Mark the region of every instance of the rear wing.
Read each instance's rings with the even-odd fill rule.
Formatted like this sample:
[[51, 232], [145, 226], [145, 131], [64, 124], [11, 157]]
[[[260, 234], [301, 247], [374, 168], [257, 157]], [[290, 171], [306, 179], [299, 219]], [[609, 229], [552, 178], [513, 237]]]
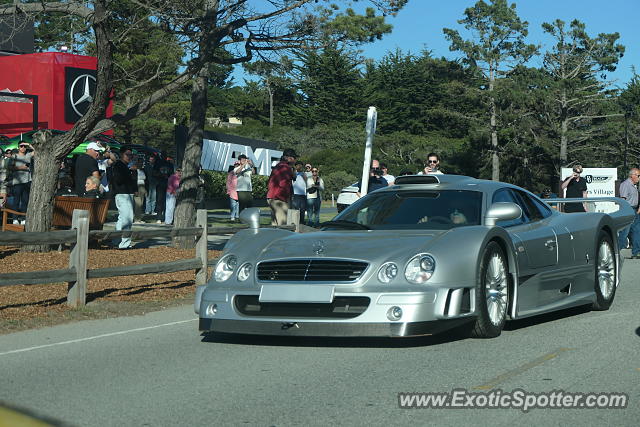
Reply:
[[[589, 212], [600, 212], [605, 213], [613, 219], [614, 227], [618, 231], [628, 226], [633, 222], [636, 213], [626, 200], [618, 197], [600, 197], [596, 198], [567, 198], [541, 199], [553, 208], [558, 209], [569, 203], [585, 203]], [[570, 216], [574, 213], [568, 213]]]

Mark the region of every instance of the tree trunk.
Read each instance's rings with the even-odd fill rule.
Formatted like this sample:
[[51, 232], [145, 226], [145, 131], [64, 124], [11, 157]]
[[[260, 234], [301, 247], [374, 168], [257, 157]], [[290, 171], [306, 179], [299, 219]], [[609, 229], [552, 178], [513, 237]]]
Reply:
[[568, 118], [563, 118], [561, 122], [560, 145], [560, 163], [561, 167], [567, 165], [568, 157], [567, 151], [568, 147], [568, 135], [567, 137], [568, 129]]
[[496, 110], [496, 104], [492, 93], [494, 89], [495, 80], [494, 71], [492, 68], [490, 71], [489, 85], [490, 99], [490, 128], [491, 136], [492, 158], [492, 180], [499, 181], [500, 177], [500, 167], [498, 151], [497, 123]]
[[567, 96], [566, 91], [563, 90], [561, 95], [560, 118], [561, 129], [560, 130], [560, 153], [559, 157], [560, 163], [560, 167], [566, 166], [568, 157], [567, 153], [568, 147], [568, 116], [569, 116]]
[[[51, 228], [55, 194], [59, 167], [59, 163], [52, 149], [53, 145], [49, 142], [51, 138], [51, 133], [47, 132], [34, 137], [34, 143], [37, 138], [41, 138], [41, 141], [35, 143], [36, 151], [34, 158], [34, 173], [32, 177], [31, 192], [27, 209], [27, 219], [26, 230], [30, 232], [48, 232]], [[46, 252], [50, 250], [50, 245], [24, 245], [22, 250], [30, 252]]]
[[[174, 224], [175, 228], [193, 227], [195, 223], [196, 198], [199, 181], [199, 171], [201, 158], [203, 133], [207, 106], [207, 84], [208, 78], [207, 67], [194, 79], [192, 88], [190, 118], [188, 138], [182, 163], [182, 176], [179, 193], [177, 197], [174, 218]], [[188, 248], [193, 247], [195, 241], [191, 238], [175, 238], [173, 244], [179, 247]]]
[[[196, 201], [199, 182], [199, 171], [201, 163], [202, 143], [208, 103], [208, 94], [207, 90], [209, 73], [209, 63], [205, 63], [193, 82], [191, 97], [190, 122], [188, 132], [188, 137], [182, 162], [182, 176], [176, 202], [176, 207], [174, 215], [174, 227], [178, 228], [195, 226]], [[206, 0], [204, 21], [212, 28], [216, 26], [216, 15], [219, 4], [219, 0]], [[216, 49], [218, 45], [208, 38], [204, 37], [199, 46], [200, 53], [203, 58], [208, 58]], [[174, 246], [182, 248], [191, 248], [195, 246], [195, 240], [191, 237], [174, 239]]]
[[491, 102], [491, 135], [492, 157], [492, 180], [496, 181], [500, 181], [500, 165], [498, 151], [498, 143], [495, 106], [495, 101], [492, 97]]
[[270, 128], [273, 127], [274, 117], [274, 96], [273, 91], [269, 86], [268, 90], [269, 94], [269, 124]]
[[[81, 143], [100, 120], [104, 118], [113, 84], [111, 69], [112, 65], [112, 54], [107, 20], [108, 16], [103, 0], [95, 0], [94, 5], [95, 12], [92, 26], [95, 34], [97, 55], [99, 59], [97, 69], [96, 90], [94, 98], [88, 112], [66, 133], [53, 138], [50, 131], [43, 130], [34, 134], [32, 144], [35, 150], [34, 163], [34, 173], [32, 177], [31, 191], [27, 211], [27, 218], [26, 231], [33, 232], [46, 232], [50, 230], [52, 221], [54, 197], [57, 183], [57, 176], [60, 162], [76, 147]], [[43, 252], [51, 250], [49, 245], [27, 245], [22, 247], [22, 251], [33, 252]]]

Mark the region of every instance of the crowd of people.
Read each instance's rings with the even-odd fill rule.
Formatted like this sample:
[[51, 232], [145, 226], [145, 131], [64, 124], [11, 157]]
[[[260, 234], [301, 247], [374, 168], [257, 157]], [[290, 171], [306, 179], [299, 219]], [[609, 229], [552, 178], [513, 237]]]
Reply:
[[[0, 207], [6, 206], [18, 212], [26, 212], [31, 186], [31, 178], [35, 153], [32, 146], [26, 142], [21, 142], [16, 150], [8, 150], [1, 152], [2, 158], [0, 161]], [[14, 225], [20, 223], [24, 224], [25, 220], [20, 218], [13, 218]]]
[[[272, 213], [272, 225], [285, 225], [287, 220], [287, 212], [289, 208], [296, 209], [300, 212], [300, 223], [315, 227], [319, 226], [319, 216], [322, 194], [325, 188], [324, 181], [319, 174], [319, 169], [308, 163], [297, 161], [298, 156], [293, 149], [285, 149], [278, 164], [273, 167], [268, 183], [267, 201]], [[251, 175], [256, 173], [253, 162], [241, 153], [233, 165], [229, 166], [226, 183], [226, 189], [230, 202], [230, 218], [232, 222], [238, 221], [239, 214], [242, 210], [252, 206], [253, 200], [252, 196]]]
[[[298, 156], [293, 149], [285, 149], [279, 162], [273, 167], [268, 181], [267, 202], [271, 210], [272, 225], [286, 225], [288, 208], [299, 210], [300, 215], [300, 223], [313, 227], [319, 227], [320, 210], [325, 184], [318, 168], [298, 160]], [[241, 153], [234, 165], [229, 166], [227, 174], [226, 187], [230, 202], [230, 218], [232, 222], [238, 221], [239, 212], [252, 205], [250, 176], [256, 172], [252, 162]], [[394, 184], [395, 177], [389, 173], [387, 165], [376, 160], [372, 160], [368, 185], [368, 192]], [[442, 173], [439, 168], [439, 158], [437, 154], [431, 152], [427, 157], [428, 161], [427, 166], [420, 173]], [[412, 171], [402, 171], [399, 175], [412, 175]], [[362, 183], [358, 183], [359, 189]]]
[[[73, 158], [68, 158], [61, 162], [58, 177], [56, 195], [114, 199], [118, 214], [116, 230], [129, 230], [134, 222], [141, 222], [144, 214], [154, 217], [158, 223], [172, 224], [176, 198], [180, 186], [181, 170], [175, 169], [171, 160], [165, 153], [145, 152], [136, 153], [126, 146], [118, 151], [112, 150], [108, 145], [90, 141], [86, 146], [85, 152]], [[31, 189], [32, 174], [37, 162], [37, 154], [29, 142], [21, 142], [16, 150], [0, 151], [0, 206], [9, 208], [22, 213], [26, 213]], [[131, 242], [127, 239], [123, 239], [116, 244], [121, 249], [130, 248]], [[26, 217], [22, 215], [13, 219], [15, 224], [24, 223]]]
[[[89, 142], [84, 153], [60, 163], [56, 195], [114, 199], [118, 214], [116, 230], [127, 230], [144, 215], [156, 217], [158, 223], [172, 224], [181, 177], [181, 172], [166, 155], [136, 153], [126, 147], [117, 152], [98, 142]], [[273, 167], [268, 183], [267, 202], [272, 212], [272, 225], [285, 225], [287, 220], [287, 212], [290, 207], [300, 212], [300, 222], [313, 227], [319, 226], [319, 213], [325, 185], [317, 167], [301, 162], [293, 149], [285, 149], [279, 163]], [[7, 207], [22, 213], [27, 211], [33, 171], [37, 158], [35, 150], [28, 142], [21, 142], [16, 150], [0, 150], [0, 207]], [[226, 188], [230, 201], [230, 221], [238, 221], [240, 211], [253, 205], [251, 176], [256, 173], [255, 165], [242, 153], [228, 170]], [[640, 169], [632, 168], [627, 178], [620, 186], [620, 197], [627, 200], [636, 212], [636, 218], [630, 226], [620, 232], [619, 239], [621, 247], [626, 247], [628, 239], [632, 242], [632, 258], [640, 258], [640, 211], [638, 207], [638, 183], [640, 179]], [[560, 184], [566, 198], [587, 198], [587, 181], [581, 176], [583, 167], [575, 164], [572, 174]], [[395, 176], [389, 173], [387, 165], [377, 160], [372, 160], [368, 185], [368, 192], [394, 184]], [[424, 169], [417, 174], [442, 174], [438, 153], [428, 153]], [[585, 203], [565, 203], [564, 212], [586, 212]], [[120, 249], [130, 248], [131, 242], [127, 238], [117, 243]], [[13, 219], [14, 224], [24, 223], [24, 215]], [[197, 197], [203, 199], [203, 179]], [[412, 175], [413, 171], [403, 170], [399, 175]], [[549, 189], [542, 197], [547, 198], [552, 195]]]

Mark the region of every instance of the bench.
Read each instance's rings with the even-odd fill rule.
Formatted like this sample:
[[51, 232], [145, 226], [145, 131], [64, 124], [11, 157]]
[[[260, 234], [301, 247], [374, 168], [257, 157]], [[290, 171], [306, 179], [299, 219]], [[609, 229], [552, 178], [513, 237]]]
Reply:
[[[89, 226], [90, 230], [101, 230], [106, 220], [110, 199], [89, 198], [73, 196], [56, 196], [55, 198], [52, 222], [52, 227], [57, 228], [70, 228], [74, 209], [87, 210], [89, 213]], [[2, 211], [2, 231], [24, 231], [24, 225], [13, 224], [9, 218], [9, 214], [15, 217], [25, 217], [26, 213], [19, 212], [5, 207]]]

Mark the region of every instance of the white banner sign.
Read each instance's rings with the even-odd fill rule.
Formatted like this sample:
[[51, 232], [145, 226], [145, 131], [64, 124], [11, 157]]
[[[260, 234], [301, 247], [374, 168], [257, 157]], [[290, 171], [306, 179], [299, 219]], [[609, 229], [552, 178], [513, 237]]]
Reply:
[[257, 148], [254, 153], [252, 147], [207, 139], [203, 139], [203, 143], [201, 163], [203, 169], [227, 172], [230, 165], [233, 165], [237, 160], [237, 156], [244, 154], [252, 161], [257, 170], [257, 174], [267, 176], [271, 174], [272, 165], [281, 159], [282, 151], [261, 148]]
[[[586, 180], [587, 186], [587, 197], [615, 197], [615, 182], [617, 178], [617, 168], [583, 168], [583, 173], [580, 175]], [[605, 212], [605, 213], [617, 211], [616, 204], [612, 202], [596, 202], [587, 204], [588, 211], [595, 212]], [[573, 173], [572, 168], [562, 168], [561, 173], [561, 180], [563, 181]]]

